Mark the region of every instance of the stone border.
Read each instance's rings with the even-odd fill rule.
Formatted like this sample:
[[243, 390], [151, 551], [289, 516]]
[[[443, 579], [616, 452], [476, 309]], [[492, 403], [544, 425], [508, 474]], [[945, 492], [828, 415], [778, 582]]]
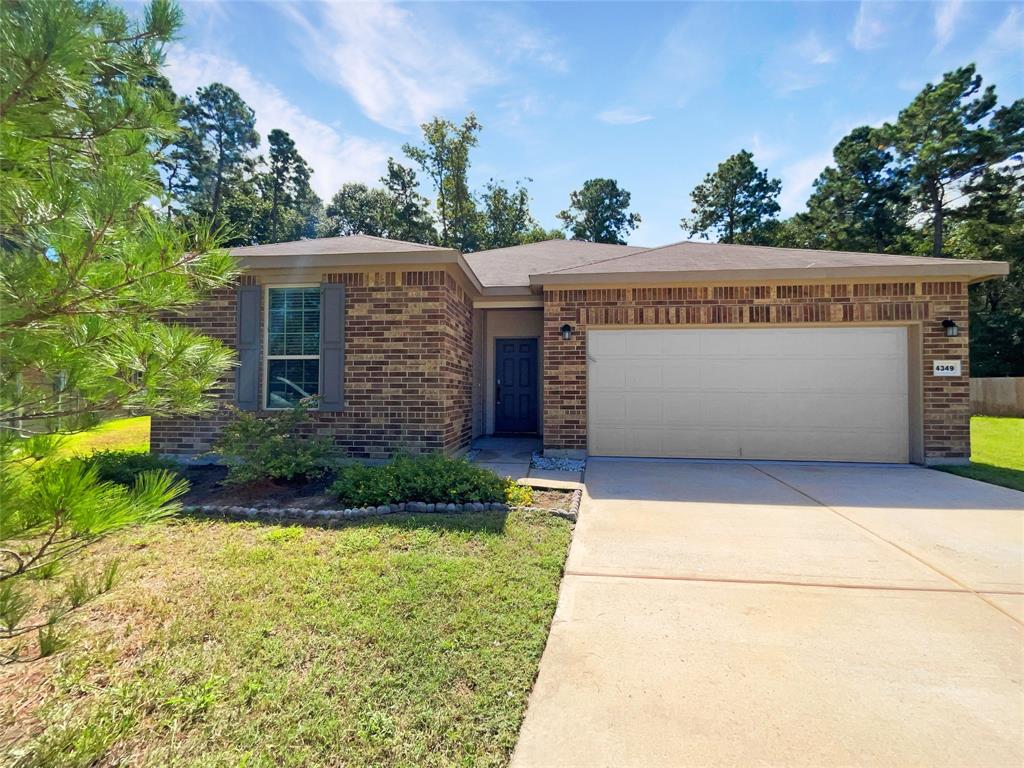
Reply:
[[454, 504], [415, 502], [402, 503], [372, 507], [338, 509], [314, 509], [295, 507], [250, 506], [218, 505], [193, 505], [183, 507], [183, 512], [241, 519], [292, 520], [302, 520], [320, 523], [380, 516], [401, 513], [421, 513], [450, 514], [484, 512], [507, 512], [509, 507], [502, 502]]
[[551, 514], [573, 522], [577, 521], [579, 513], [579, 509], [582, 497], [582, 490], [577, 489], [572, 492], [572, 497], [568, 510], [553, 508], [527, 507], [516, 507], [518, 509]]
[[[199, 514], [231, 518], [275, 521], [282, 520], [305, 521], [326, 524], [348, 520], [402, 513], [457, 514], [488, 512], [509, 512], [509, 506], [502, 502], [454, 504], [415, 502], [406, 502], [397, 504], [336, 510], [332, 509], [313, 509], [294, 507], [248, 506], [234, 505], [193, 505], [183, 507], [182, 511], [189, 514]], [[573, 494], [568, 510], [546, 508], [518, 507], [524, 509], [549, 513], [573, 521], [577, 520], [582, 493], [578, 488]]]

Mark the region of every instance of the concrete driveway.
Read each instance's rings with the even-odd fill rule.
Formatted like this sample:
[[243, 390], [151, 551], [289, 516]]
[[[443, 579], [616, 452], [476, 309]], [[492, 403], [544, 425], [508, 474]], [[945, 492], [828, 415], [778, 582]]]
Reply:
[[1020, 766], [1024, 758], [1024, 494], [917, 467], [590, 460], [586, 476], [586, 495], [568, 561], [555, 618], [512, 764], [516, 766], [912, 766]]

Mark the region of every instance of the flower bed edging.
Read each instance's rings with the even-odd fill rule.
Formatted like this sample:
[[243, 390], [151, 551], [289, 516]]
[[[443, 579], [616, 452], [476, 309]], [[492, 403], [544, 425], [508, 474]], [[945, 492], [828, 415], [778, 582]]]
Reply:
[[[415, 502], [405, 502], [396, 504], [336, 510], [289, 507], [222, 505], [194, 505], [184, 507], [182, 512], [239, 519], [266, 520], [292, 520], [325, 523], [402, 513], [461, 514], [487, 512], [507, 512], [511, 508], [502, 502], [454, 504]], [[578, 488], [573, 492], [569, 510], [527, 507], [523, 508], [552, 514], [573, 521], [577, 520], [582, 493]]]
[[508, 512], [508, 505], [500, 502], [487, 503], [477, 502], [463, 504], [443, 503], [406, 502], [402, 503], [369, 507], [339, 509], [314, 509], [291, 507], [215, 505], [196, 505], [183, 507], [183, 511], [189, 513], [219, 516], [242, 519], [257, 519], [278, 520], [282, 519], [311, 521], [320, 523], [400, 513], [422, 513], [449, 514], [483, 512]]

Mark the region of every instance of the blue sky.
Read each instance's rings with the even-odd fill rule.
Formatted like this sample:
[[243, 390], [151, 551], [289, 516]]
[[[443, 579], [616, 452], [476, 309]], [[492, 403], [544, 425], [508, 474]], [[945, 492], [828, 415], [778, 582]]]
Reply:
[[753, 151], [757, 162], [783, 181], [783, 214], [799, 211], [836, 142], [855, 126], [892, 120], [920, 88], [950, 69], [974, 61], [987, 82], [996, 83], [1002, 104], [1024, 95], [1024, 4], [950, 1], [935, 3], [469, 3], [359, 4], [185, 0], [186, 26], [168, 56], [168, 75], [179, 94], [218, 80], [235, 88], [255, 110], [262, 137], [275, 127], [287, 129], [314, 170], [313, 186], [326, 201], [344, 181], [376, 182], [390, 154], [400, 158], [402, 143], [419, 141], [418, 124], [437, 114], [457, 121], [472, 109], [483, 126], [470, 177], [478, 188], [491, 177], [509, 182], [529, 178], [533, 212], [543, 225], [553, 228], [571, 190], [592, 176], [611, 176], [633, 194], [632, 206], [644, 219], [630, 239], [633, 244], [654, 245], [685, 239], [678, 220], [690, 211], [690, 190], [726, 156], [743, 148]]

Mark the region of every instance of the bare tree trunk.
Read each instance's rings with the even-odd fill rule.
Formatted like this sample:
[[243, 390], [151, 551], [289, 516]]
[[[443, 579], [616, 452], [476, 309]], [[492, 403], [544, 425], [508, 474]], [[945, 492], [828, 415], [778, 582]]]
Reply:
[[943, 257], [943, 244], [944, 234], [943, 230], [944, 220], [944, 213], [941, 186], [937, 184], [933, 187], [932, 194], [933, 224], [933, 257]]

